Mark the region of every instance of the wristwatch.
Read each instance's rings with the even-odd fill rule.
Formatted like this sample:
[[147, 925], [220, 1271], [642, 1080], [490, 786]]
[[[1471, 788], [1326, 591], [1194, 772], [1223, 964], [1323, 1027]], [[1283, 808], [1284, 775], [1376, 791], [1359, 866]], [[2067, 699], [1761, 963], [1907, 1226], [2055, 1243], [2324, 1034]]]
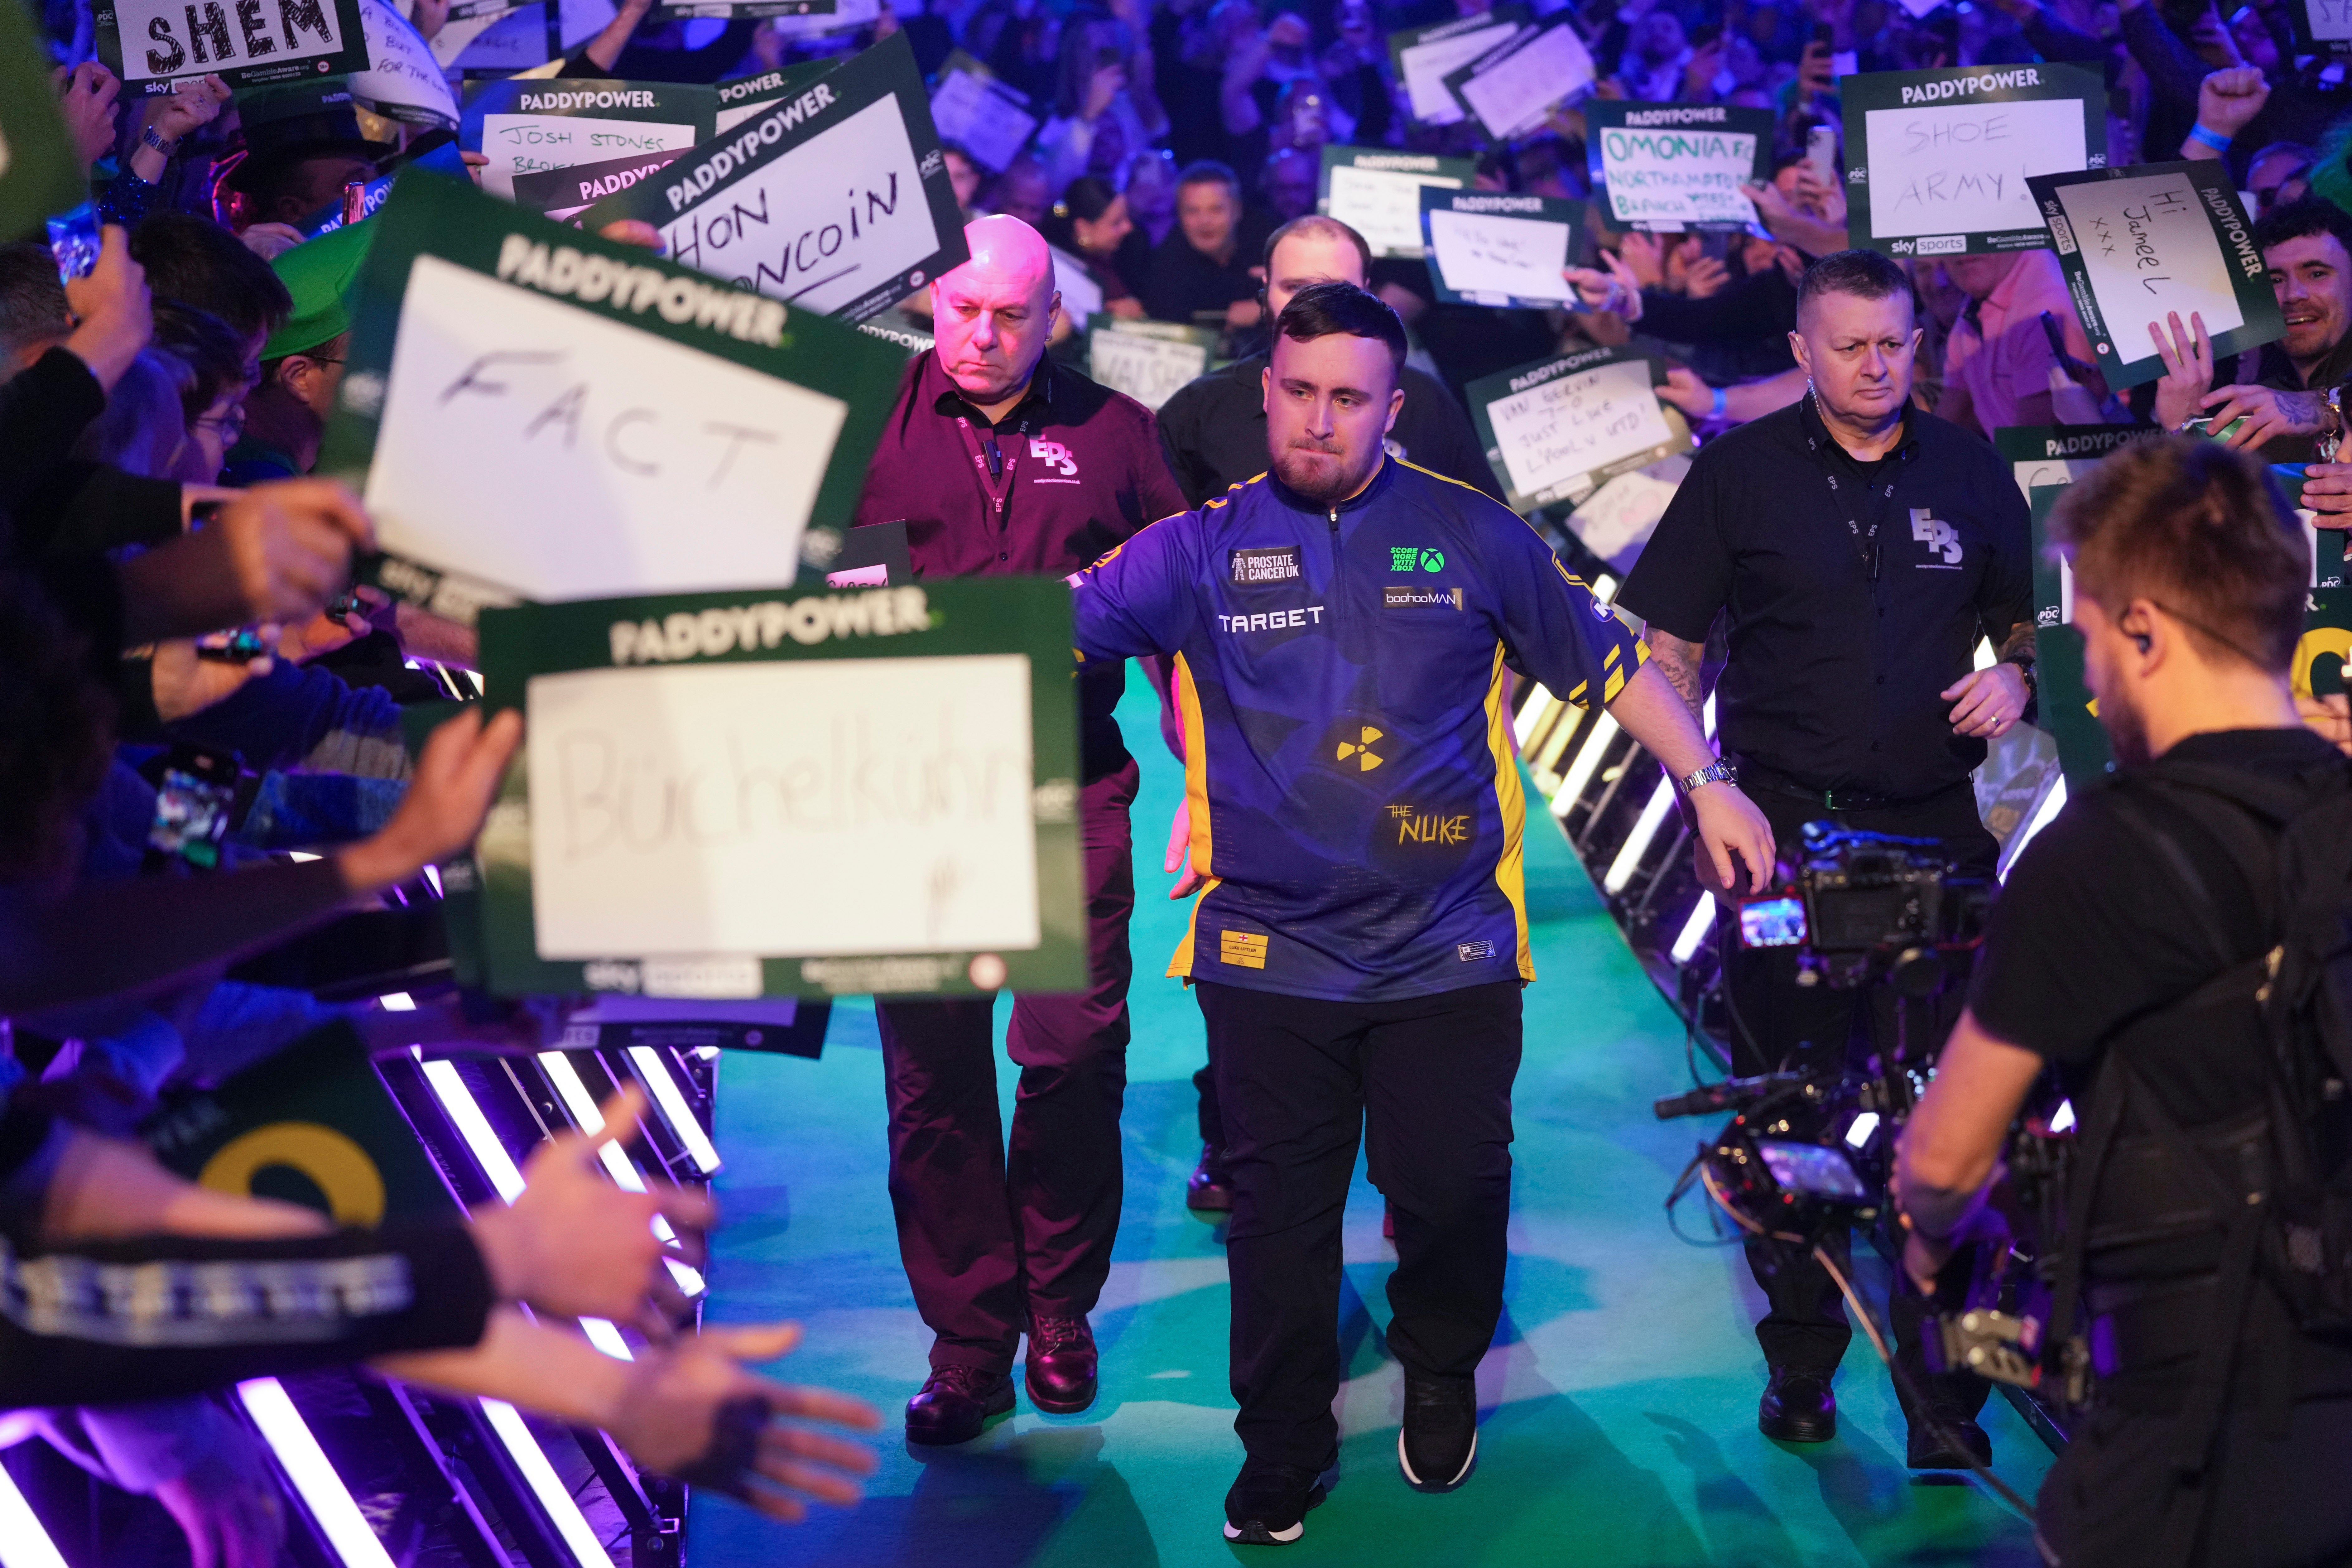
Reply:
[[2038, 681], [2035, 670], [2035, 658], [2032, 653], [2021, 651], [2006, 656], [2001, 662], [2011, 664], [2019, 669], [2025, 684], [2028, 702], [2032, 701], [2038, 692]]
[[161, 138], [152, 124], [142, 128], [140, 139], [143, 144], [167, 157], [171, 156], [179, 143], [180, 138]]
[[2343, 389], [2340, 385], [2328, 388], [2324, 395], [2323, 429], [2315, 446], [2318, 460], [2325, 463], [2332, 463], [2336, 460], [2347, 433], [2341, 401]]
[[1706, 766], [1678, 780], [1678, 787], [1683, 794], [1688, 795], [1706, 785], [1717, 783], [1737, 784], [1737, 772], [1733, 763], [1727, 760], [1719, 758]]

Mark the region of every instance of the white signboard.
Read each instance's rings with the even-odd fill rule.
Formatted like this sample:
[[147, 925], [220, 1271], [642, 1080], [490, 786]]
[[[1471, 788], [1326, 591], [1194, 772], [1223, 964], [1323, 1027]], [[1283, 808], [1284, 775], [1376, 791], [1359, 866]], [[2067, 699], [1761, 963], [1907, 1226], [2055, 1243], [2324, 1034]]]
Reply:
[[1555, 107], [1591, 87], [1595, 77], [1593, 58], [1571, 24], [1564, 20], [1538, 32], [1522, 46], [1486, 68], [1455, 84], [1455, 90], [1492, 137], [1510, 138], [1527, 134], [1539, 127]]
[[1871, 232], [1876, 237], [1961, 235], [2037, 227], [2041, 217], [2025, 179], [2029, 175], [2084, 170], [2087, 155], [2082, 105], [2074, 100], [2021, 99], [1867, 110]]
[[1573, 295], [1562, 276], [1573, 231], [1570, 225], [1517, 217], [1439, 209], [1428, 214], [1433, 261], [1447, 289], [1465, 296], [1502, 296], [1520, 301], [1554, 300], [1570, 304]]
[[482, 189], [512, 200], [515, 174], [556, 170], [657, 152], [681, 152], [694, 146], [698, 137], [693, 124], [583, 116], [493, 113], [483, 116], [482, 153], [490, 160], [480, 174]]
[[422, 562], [463, 563], [469, 577], [541, 601], [766, 586], [793, 582], [800, 565], [800, 536], [847, 413], [842, 401], [430, 256], [420, 256], [410, 271], [365, 498], [387, 551]]
[[1012, 89], [966, 70], [951, 68], [943, 71], [930, 101], [934, 122], [942, 139], [959, 143], [978, 162], [992, 171], [1002, 172], [1027, 143], [1041, 123]]
[[2159, 358], [2149, 328], [2176, 311], [2185, 323], [2193, 312], [2201, 313], [2209, 337], [2245, 326], [2230, 265], [2187, 174], [2168, 173], [2146, 176], [2086, 182], [2060, 187], [2057, 193], [2080, 250], [2081, 260], [2117, 357], [2126, 364]]
[[355, 100], [378, 113], [401, 121], [454, 127], [459, 122], [459, 109], [441, 65], [417, 30], [386, 0], [361, 0], [361, 14], [370, 58], [370, 68], [351, 78], [351, 89]]
[[1422, 253], [1420, 192], [1423, 184], [1450, 189], [1464, 189], [1464, 180], [1451, 176], [1339, 164], [1328, 170], [1329, 189], [1325, 214], [1350, 226], [1363, 236], [1375, 257], [1416, 257]]
[[348, 73], [367, 64], [356, 5], [351, 0], [100, 0], [92, 14], [99, 48], [127, 86], [156, 93], [173, 78], [220, 74], [234, 87]]
[[1703, 127], [1612, 128], [1600, 132], [1598, 145], [1612, 216], [1620, 224], [1756, 224], [1759, 219], [1742, 184], [1754, 177], [1757, 135]]
[[1176, 391], [1208, 371], [1209, 347], [1197, 342], [1161, 338], [1105, 328], [1091, 332], [1088, 341], [1090, 378], [1157, 411]]
[[1487, 413], [1515, 492], [1524, 495], [1539, 495], [1627, 457], [1668, 442], [1673, 438], [1662, 415], [1646, 361], [1612, 363], [1558, 378], [1487, 405]]
[[1464, 118], [1463, 110], [1444, 83], [1446, 77], [1513, 37], [1519, 25], [1514, 21], [1499, 21], [1492, 25], [1475, 27], [1402, 47], [1396, 56], [1413, 119], [1433, 126], [1457, 123]]
[[552, 960], [631, 956], [844, 955], [902, 952], [911, 946], [983, 952], [1035, 949], [1040, 940], [1032, 769], [1029, 658], [1004, 655], [732, 663], [577, 671], [530, 678], [526, 689], [532, 908], [539, 955]]

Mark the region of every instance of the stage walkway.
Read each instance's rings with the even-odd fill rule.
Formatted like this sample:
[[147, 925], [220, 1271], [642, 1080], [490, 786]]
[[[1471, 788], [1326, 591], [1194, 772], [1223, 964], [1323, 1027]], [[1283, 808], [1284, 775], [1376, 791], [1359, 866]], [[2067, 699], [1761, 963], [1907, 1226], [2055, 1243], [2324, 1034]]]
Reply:
[[[1643, 979], [1559, 834], [1540, 814], [1528, 826], [1528, 883], [1539, 982], [1528, 992], [1527, 1053], [1517, 1089], [1515, 1206], [1507, 1319], [1478, 1378], [1485, 1422], [1478, 1472], [1458, 1493], [1429, 1498], [1407, 1490], [1394, 1463], [1402, 1376], [1382, 1342], [1389, 1252], [1380, 1235], [1381, 1201], [1360, 1168], [1348, 1215], [1343, 1477], [1297, 1547], [1239, 1551], [1221, 1540], [1222, 1498], [1241, 1461], [1226, 1382], [1224, 1263], [1215, 1231], [1183, 1208], [1183, 1182], [1198, 1152], [1191, 1074], [1204, 1059], [1199, 1013], [1177, 984], [1157, 977], [1183, 923], [1157, 866], [1181, 778], [1153, 738], [1149, 693], [1134, 679], [1120, 718], [1145, 766], [1135, 816], [1140, 900], [1126, 1141], [1126, 1210], [1108, 1293], [1093, 1321], [1104, 1353], [1102, 1398], [1081, 1417], [1040, 1416], [1028, 1406], [964, 1449], [909, 1451], [898, 1429], [899, 1408], [925, 1374], [928, 1340], [898, 1262], [887, 1197], [880, 1062], [870, 1006], [838, 1009], [823, 1062], [730, 1053], [717, 1107], [724, 1217], [711, 1269], [713, 1321], [797, 1319], [809, 1338], [779, 1374], [854, 1392], [886, 1411], [881, 1468], [863, 1506], [787, 1529], [721, 1500], [695, 1502], [688, 1552], [697, 1568], [1139, 1568], [1255, 1561], [1273, 1565], [1679, 1565], [2034, 1564], [2030, 1529], [1969, 1480], [1914, 1478], [1903, 1468], [1904, 1426], [1883, 1372], [1859, 1335], [1841, 1377], [1842, 1432], [1832, 1444], [1798, 1448], [1763, 1440], [1753, 1422], [1764, 1366], [1749, 1329], [1755, 1294], [1737, 1249], [1697, 1249], [1669, 1235], [1659, 1206], [1700, 1128], [1654, 1121], [1649, 1100], [1687, 1085], [1681, 1026]], [[2031, 1498], [2049, 1463], [2046, 1449], [1997, 1396], [1986, 1414], [2002, 1475]]]

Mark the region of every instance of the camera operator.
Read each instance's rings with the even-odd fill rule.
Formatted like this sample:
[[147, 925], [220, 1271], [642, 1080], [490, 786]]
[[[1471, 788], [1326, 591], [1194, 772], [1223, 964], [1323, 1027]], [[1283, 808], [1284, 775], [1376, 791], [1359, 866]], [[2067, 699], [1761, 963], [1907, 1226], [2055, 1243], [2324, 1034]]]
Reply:
[[2229, 1258], [2232, 1230], [2259, 1231], [2267, 1209], [2246, 1194], [2245, 1170], [2276, 1170], [2262, 1131], [2273, 1046], [2255, 999], [2276, 956], [2274, 826], [2221, 795], [2221, 785], [2268, 790], [2288, 813], [2347, 789], [2344, 760], [2300, 722], [2287, 675], [2302, 621], [2309, 561], [2298, 525], [2251, 455], [2178, 438], [2123, 449], [2066, 494], [2051, 528], [2072, 565], [2086, 679], [2122, 770], [2110, 784], [2077, 797], [2020, 857], [1996, 905], [1965, 1011], [1902, 1138], [1895, 1193], [1910, 1231], [1905, 1268], [1925, 1289], [1979, 1219], [2006, 1131], [2045, 1067], [2072, 1098], [2082, 1125], [2071, 1177], [2090, 1247], [2077, 1325], [2088, 1331], [2096, 1393], [2041, 1491], [2039, 1529], [2049, 1561], [2069, 1567], [2226, 1562], [2237, 1568], [2352, 1561], [2352, 1494], [2342, 1483], [2352, 1447], [2352, 1347], [2298, 1332], [2276, 1288]]
[[[1647, 620], [1647, 650], [1697, 713], [1703, 649], [1718, 615], [1728, 615], [1729, 658], [1717, 685], [1722, 747], [1782, 845], [1798, 844], [1804, 822], [1829, 818], [1843, 827], [1941, 840], [1962, 875], [1990, 876], [1998, 848], [1978, 816], [1970, 776], [1992, 739], [2015, 726], [2030, 695], [2032, 631], [2027, 517], [2017, 487], [1989, 446], [1909, 404], [1918, 331], [1910, 282], [1895, 264], [1873, 252], [1845, 251], [1812, 263], [1800, 285], [1791, 348], [1811, 384], [1808, 397], [1723, 437], [1700, 452], [1619, 596], [1622, 606]], [[1862, 991], [1801, 984], [1792, 949], [1745, 950], [1728, 930], [1721, 937], [1735, 1073], [1842, 1069], [1853, 1036], [1891, 1043], [1895, 1004]], [[1785, 1442], [1827, 1441], [1836, 1431], [1832, 1378], [1852, 1334], [1835, 1288], [1817, 1262], [1757, 1242], [1748, 1259], [1771, 1309], [1756, 1330], [1771, 1371], [1759, 1412], [1761, 1431]], [[1954, 1435], [1980, 1460], [1990, 1447], [1973, 1420], [1987, 1390], [1974, 1376], [1931, 1379], [1916, 1372], [1937, 1422], [1913, 1420], [1906, 1458], [1913, 1468], [1960, 1467], [1969, 1458], [1935, 1435]], [[1979, 637], [1990, 637], [2008, 661], [1971, 671]], [[1908, 1359], [1916, 1359], [1906, 1307], [1896, 1324]]]

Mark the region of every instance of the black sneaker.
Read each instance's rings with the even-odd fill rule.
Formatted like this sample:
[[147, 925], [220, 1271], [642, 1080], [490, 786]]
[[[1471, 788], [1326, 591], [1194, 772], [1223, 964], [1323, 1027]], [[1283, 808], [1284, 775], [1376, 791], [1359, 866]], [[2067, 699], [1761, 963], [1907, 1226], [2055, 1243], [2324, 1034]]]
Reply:
[[1475, 1462], [1477, 1436], [1475, 1391], [1474, 1379], [1423, 1377], [1408, 1372], [1398, 1449], [1400, 1465], [1404, 1479], [1416, 1489], [1433, 1492], [1450, 1491], [1464, 1482]]
[[1294, 1543], [1303, 1536], [1303, 1514], [1326, 1500], [1322, 1470], [1248, 1458], [1227, 1495], [1224, 1539], [1239, 1544], [1268, 1545]]

